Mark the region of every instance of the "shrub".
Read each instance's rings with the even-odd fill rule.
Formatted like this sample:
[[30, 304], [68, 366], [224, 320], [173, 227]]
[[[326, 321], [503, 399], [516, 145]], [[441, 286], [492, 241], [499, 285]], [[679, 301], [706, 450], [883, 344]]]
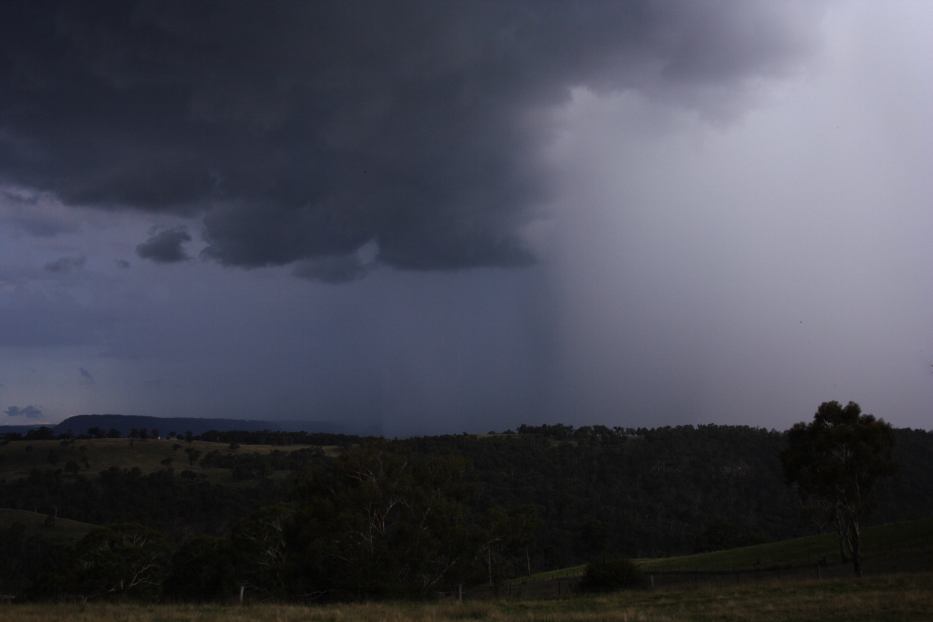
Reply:
[[583, 578], [579, 586], [581, 590], [589, 592], [605, 592], [630, 588], [643, 587], [646, 579], [637, 566], [630, 560], [626, 558], [616, 558], [592, 562], [588, 564]]

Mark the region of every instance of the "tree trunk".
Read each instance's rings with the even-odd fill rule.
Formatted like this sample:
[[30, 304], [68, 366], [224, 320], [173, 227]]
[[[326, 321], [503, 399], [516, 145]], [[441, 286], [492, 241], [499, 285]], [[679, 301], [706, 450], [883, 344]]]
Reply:
[[492, 566], [491, 551], [491, 543], [487, 548], [488, 579], [490, 588], [494, 585], [493, 578]]
[[834, 521], [838, 535], [839, 551], [841, 563], [846, 563], [850, 561], [852, 549], [851, 547], [850, 528], [849, 524], [842, 510], [837, 506], [834, 515]]
[[845, 518], [841, 508], [837, 504], [833, 514], [833, 521], [836, 527], [836, 533], [839, 537], [839, 561], [844, 564], [848, 562], [850, 558], [849, 554], [852, 550], [849, 544], [849, 525]]
[[861, 553], [860, 538], [860, 527], [857, 519], [854, 519], [850, 527], [850, 532], [852, 557], [854, 572], [857, 577], [862, 577]]

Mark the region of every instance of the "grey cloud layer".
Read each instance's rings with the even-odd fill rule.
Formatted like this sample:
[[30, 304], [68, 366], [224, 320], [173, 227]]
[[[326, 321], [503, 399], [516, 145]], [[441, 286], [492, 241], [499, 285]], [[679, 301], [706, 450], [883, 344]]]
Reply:
[[[378, 245], [377, 262], [407, 269], [455, 269], [464, 267], [525, 265], [533, 259], [518, 234], [548, 193], [535, 157], [548, 132], [540, 112], [566, 98], [570, 88], [635, 89], [695, 106], [735, 108], [735, 87], [748, 79], [783, 70], [806, 46], [806, 21], [796, 4], [765, 2], [515, 0], [508, 2], [411, 0], [399, 2], [154, 2], [117, 0], [91, 3], [15, 0], [0, 7], [0, 77], [5, 95], [0, 106], [0, 180], [54, 193], [68, 204], [189, 214], [203, 217], [204, 254], [224, 264], [250, 267], [298, 262], [297, 275], [334, 281], [357, 278], [365, 270], [353, 263], [354, 253], [369, 242]], [[139, 246], [140, 254], [156, 261], [181, 260], [180, 234], [165, 232]]]
[[42, 292], [33, 292], [20, 288], [11, 296], [0, 297], [0, 348], [57, 347], [79, 345], [97, 342], [115, 320], [111, 312], [94, 306], [87, 306], [66, 293], [47, 294]]

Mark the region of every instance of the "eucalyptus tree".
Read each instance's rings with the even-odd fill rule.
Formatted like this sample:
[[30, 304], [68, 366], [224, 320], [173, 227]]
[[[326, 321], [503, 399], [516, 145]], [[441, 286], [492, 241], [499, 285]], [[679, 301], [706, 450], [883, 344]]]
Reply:
[[781, 455], [785, 476], [790, 483], [795, 484], [804, 502], [815, 502], [825, 509], [836, 526], [840, 539], [840, 549], [844, 558], [850, 555], [855, 574], [861, 577], [861, 522], [872, 509], [872, 491], [879, 479], [893, 474], [895, 469], [892, 453], [894, 438], [891, 426], [879, 418], [863, 413], [857, 403], [849, 402], [845, 407], [835, 400], [821, 404], [810, 423], [799, 422], [787, 433], [787, 445]]

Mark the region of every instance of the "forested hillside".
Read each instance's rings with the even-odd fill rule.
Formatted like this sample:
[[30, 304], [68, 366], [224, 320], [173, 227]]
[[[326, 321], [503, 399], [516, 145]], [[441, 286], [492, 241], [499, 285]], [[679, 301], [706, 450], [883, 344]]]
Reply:
[[[49, 531], [63, 518], [110, 527], [67, 543], [7, 520], [3, 527], [4, 556], [0, 592], [45, 597], [66, 594], [94, 597], [121, 592], [143, 598], [160, 596], [193, 599], [227, 598], [241, 584], [260, 597], [343, 598], [429, 594], [462, 583], [486, 583], [615, 554], [637, 557], [692, 553], [815, 533], [824, 517], [803, 510], [795, 491], [785, 484], [778, 456], [784, 442], [783, 433], [748, 427], [716, 426], [632, 429], [556, 426], [521, 427], [515, 432], [386, 440], [294, 433], [223, 432], [187, 439], [10, 438], [0, 446], [0, 506], [46, 514]], [[896, 430], [898, 474], [881, 487], [872, 523], [933, 516], [933, 433]], [[152, 576], [132, 587], [124, 579], [131, 561], [144, 562]], [[86, 584], [92, 574], [104, 583]]]

